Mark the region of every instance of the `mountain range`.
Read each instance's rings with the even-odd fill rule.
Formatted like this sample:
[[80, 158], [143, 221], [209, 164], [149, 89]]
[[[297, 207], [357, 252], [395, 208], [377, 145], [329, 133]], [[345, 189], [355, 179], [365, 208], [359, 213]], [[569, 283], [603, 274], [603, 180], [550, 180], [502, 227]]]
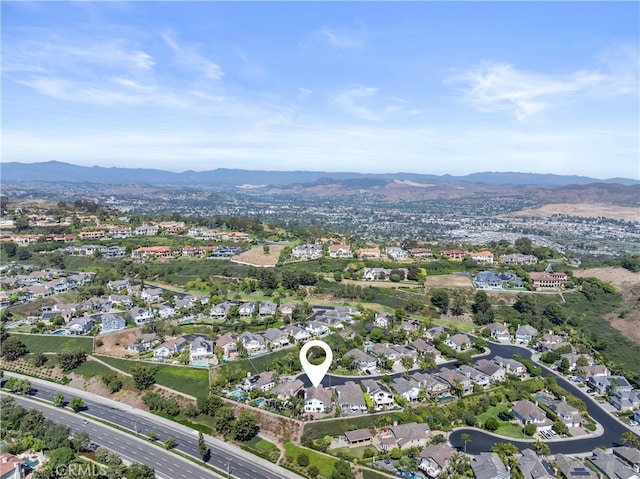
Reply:
[[282, 187], [289, 185], [318, 185], [346, 181], [371, 185], [380, 182], [401, 181], [430, 184], [455, 183], [459, 182], [499, 186], [515, 186], [561, 187], [568, 185], [583, 185], [595, 183], [630, 185], [640, 185], [640, 180], [625, 178], [597, 179], [584, 176], [509, 172], [481, 172], [462, 176], [407, 173], [392, 173], [374, 174], [349, 172], [295, 171], [273, 171], [218, 168], [214, 170], [198, 172], [189, 170], [179, 173], [156, 169], [108, 167], [93, 166], [89, 167], [54, 161], [35, 163], [6, 162], [0, 164], [1, 181], [5, 183], [18, 182], [61, 182], [132, 185], [159, 185], [217, 187], [240, 187], [244, 185], [258, 185]]

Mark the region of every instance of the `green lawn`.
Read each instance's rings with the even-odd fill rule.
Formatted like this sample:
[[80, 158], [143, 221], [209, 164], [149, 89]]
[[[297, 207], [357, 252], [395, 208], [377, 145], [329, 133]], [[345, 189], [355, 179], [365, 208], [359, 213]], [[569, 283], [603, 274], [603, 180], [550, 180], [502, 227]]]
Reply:
[[337, 455], [342, 452], [355, 458], [362, 459], [364, 454], [365, 449], [374, 447], [371, 445], [355, 447], [354, 448], [348, 447], [338, 448], [327, 451], [333, 455]]
[[253, 452], [262, 457], [266, 458], [275, 463], [278, 459], [280, 455], [280, 451], [277, 446], [273, 443], [266, 440], [258, 436], [256, 436], [243, 444], [243, 449]]
[[87, 337], [72, 337], [66, 336], [44, 335], [16, 334], [27, 347], [28, 351], [32, 353], [36, 353], [57, 352], [63, 350], [69, 350], [80, 349], [88, 353], [92, 353], [93, 338]]
[[431, 320], [434, 325], [439, 325], [450, 328], [455, 328], [459, 331], [463, 333], [467, 333], [477, 328], [477, 325], [472, 323], [452, 321], [436, 318]]
[[294, 461], [297, 466], [297, 456], [302, 452], [306, 453], [309, 457], [310, 463], [317, 466], [321, 476], [326, 478], [330, 478], [333, 471], [334, 464], [338, 461], [310, 449], [302, 448], [292, 443], [289, 442], [285, 444], [286, 455], [294, 460]]
[[479, 423], [484, 424], [488, 418], [493, 417], [499, 420], [498, 415], [500, 413], [509, 411], [511, 406], [508, 404], [500, 404], [490, 408], [485, 412], [478, 416], [477, 417]]
[[388, 479], [389, 475], [384, 475], [380, 473], [367, 469], [363, 469], [363, 479]]
[[313, 439], [320, 438], [326, 436], [338, 436], [344, 434], [344, 432], [357, 429], [367, 429], [371, 427], [377, 427], [381, 425], [383, 416], [389, 416], [389, 424], [393, 423], [394, 419], [398, 419], [393, 412], [383, 414], [355, 416], [349, 418], [312, 422], [305, 424], [304, 429], [304, 433], [309, 435]]
[[78, 367], [72, 370], [73, 373], [79, 374], [89, 378], [96, 376], [100, 376], [105, 373], [111, 371], [107, 366], [98, 362], [89, 360], [86, 361]]
[[[189, 395], [197, 397], [208, 394], [208, 370], [201, 368], [195, 368], [184, 366], [178, 366], [158, 364], [142, 363], [156, 370], [156, 380], [157, 384], [162, 385]], [[130, 373], [132, 367], [140, 361], [122, 359], [105, 356], [98, 356], [102, 361], [125, 372]]]
[[530, 438], [522, 432], [522, 427], [518, 425], [512, 424], [506, 424], [508, 425], [503, 425], [498, 428], [495, 432], [496, 434], [517, 439], [525, 439]]

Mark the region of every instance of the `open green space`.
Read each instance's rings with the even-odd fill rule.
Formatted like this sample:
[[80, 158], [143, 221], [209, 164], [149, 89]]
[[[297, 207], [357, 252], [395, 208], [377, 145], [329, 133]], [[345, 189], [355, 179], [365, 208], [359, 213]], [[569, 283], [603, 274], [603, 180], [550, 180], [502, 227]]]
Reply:
[[57, 351], [79, 349], [88, 353], [92, 353], [93, 342], [93, 338], [85, 337], [76, 337], [48, 335], [16, 334], [26, 346], [29, 352], [34, 353], [59, 352]]
[[71, 371], [74, 373], [87, 377], [88, 378], [100, 376], [112, 370], [107, 366], [103, 364], [96, 361], [88, 360], [79, 366]]
[[389, 476], [367, 469], [363, 469], [363, 479], [388, 479]]
[[501, 426], [494, 432], [497, 434], [502, 436], [509, 437], [517, 439], [528, 439], [529, 437], [525, 435], [522, 431], [522, 427], [518, 425], [514, 424], [506, 424]]
[[261, 457], [265, 458], [275, 463], [280, 455], [280, 451], [277, 446], [273, 443], [262, 438], [257, 435], [250, 440], [242, 444], [242, 448], [256, 454]]
[[355, 417], [330, 420], [324, 420], [305, 424], [304, 429], [304, 433], [314, 440], [326, 436], [338, 436], [343, 434], [347, 431], [365, 428], [378, 427], [382, 424], [382, 418], [387, 415], [390, 419], [389, 424], [393, 423], [395, 412], [382, 414], [355, 416]]
[[[155, 379], [158, 384], [195, 397], [206, 395], [208, 390], [208, 370], [200, 368], [194, 368], [186, 366], [178, 366], [141, 362], [156, 371]], [[98, 356], [101, 360], [110, 365], [127, 373], [130, 373], [132, 367], [141, 361], [120, 359], [107, 356]]]
[[297, 456], [303, 452], [308, 455], [310, 464], [314, 465], [318, 468], [320, 475], [326, 478], [330, 478], [332, 474], [334, 466], [337, 460], [325, 455], [312, 450], [300, 447], [292, 443], [288, 442], [285, 445], [286, 456], [292, 459], [297, 466]]
[[337, 456], [341, 453], [355, 458], [362, 459], [365, 451], [365, 449], [370, 449], [374, 446], [368, 445], [367, 446], [353, 447], [354, 448], [349, 447], [345, 447], [333, 449], [327, 451], [332, 454]]
[[477, 415], [477, 419], [480, 424], [484, 424], [489, 417], [494, 417], [498, 420], [498, 415], [502, 412], [506, 412], [510, 410], [510, 404], [499, 404], [499, 405], [491, 407], [486, 411], [478, 416]]

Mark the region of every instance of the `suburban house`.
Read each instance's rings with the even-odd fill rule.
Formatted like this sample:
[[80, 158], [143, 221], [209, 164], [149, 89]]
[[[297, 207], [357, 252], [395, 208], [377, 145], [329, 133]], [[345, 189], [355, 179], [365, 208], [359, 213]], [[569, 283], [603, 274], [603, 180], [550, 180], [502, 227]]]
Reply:
[[387, 247], [386, 250], [386, 254], [391, 258], [396, 261], [406, 260], [409, 256], [407, 252], [401, 248], [399, 247]]
[[153, 303], [159, 301], [164, 291], [160, 288], [144, 288], [140, 295], [141, 299], [149, 303]]
[[380, 313], [375, 313], [374, 320], [375, 327], [376, 326], [380, 328], [385, 329], [386, 329], [391, 326], [393, 320], [391, 314], [384, 312]]
[[413, 248], [409, 250], [409, 252], [412, 257], [417, 258], [432, 257], [433, 253], [431, 249], [429, 248]]
[[303, 259], [316, 259], [322, 257], [323, 250], [323, 246], [318, 244], [303, 244], [293, 248], [291, 252], [291, 256], [296, 258]]
[[564, 454], [559, 453], [555, 455], [555, 463], [565, 479], [597, 479], [600, 477], [585, 464], [582, 461], [565, 456]]
[[175, 315], [176, 314], [176, 310], [171, 306], [165, 303], [160, 305], [156, 308], [158, 315], [161, 319], [166, 319], [171, 317]]
[[451, 391], [451, 386], [447, 382], [442, 380], [431, 374], [419, 372], [417, 372], [411, 375], [425, 390], [431, 398], [440, 398], [449, 395]]
[[492, 338], [498, 341], [505, 342], [509, 342], [511, 338], [511, 333], [510, 335], [509, 328], [505, 325], [500, 323], [495, 322], [484, 327], [489, 330], [491, 338]]
[[295, 308], [296, 305], [293, 303], [285, 303], [280, 305], [280, 313], [284, 316], [286, 316], [291, 317]]
[[596, 390], [600, 394], [605, 394], [610, 391], [614, 393], [623, 392], [631, 392], [633, 388], [626, 378], [623, 376], [591, 376], [587, 382], [588, 386]]
[[354, 348], [346, 353], [345, 356], [351, 356], [357, 364], [358, 368], [364, 371], [375, 369], [377, 364], [377, 360], [373, 357], [363, 351], [359, 349]]
[[458, 333], [445, 339], [444, 343], [448, 346], [456, 351], [461, 352], [467, 350], [471, 346], [471, 342], [470, 338], [466, 334]]
[[500, 261], [506, 264], [525, 265], [530, 265], [537, 264], [538, 260], [535, 256], [531, 255], [515, 254], [508, 254], [500, 256]]
[[415, 447], [421, 448], [425, 447], [430, 437], [430, 429], [427, 423], [419, 424], [414, 422], [405, 424], [391, 426], [378, 434], [381, 449], [386, 452], [396, 448], [403, 449]]
[[146, 334], [142, 334], [129, 342], [126, 348], [131, 351], [140, 352], [148, 351], [155, 345], [159, 342], [156, 333], [150, 333]]
[[358, 430], [346, 431], [345, 436], [346, 440], [350, 446], [358, 446], [366, 444], [371, 444], [373, 437], [368, 429], [356, 429]]
[[111, 332], [122, 330], [126, 328], [126, 322], [123, 318], [116, 314], [110, 313], [106, 313], [101, 315], [100, 316], [102, 333], [106, 333]]
[[492, 252], [484, 250], [485, 251], [473, 252], [468, 252], [471, 259], [479, 263], [486, 264], [494, 264], [494, 255]]
[[256, 303], [252, 301], [249, 301], [239, 305], [239, 313], [240, 317], [247, 318], [251, 317], [254, 313], [256, 309]]
[[456, 249], [453, 249], [449, 250], [444, 250], [440, 251], [440, 254], [450, 261], [461, 261], [464, 259], [465, 253], [464, 251]]
[[459, 372], [463, 374], [470, 379], [475, 383], [483, 387], [488, 387], [491, 381], [490, 377], [486, 374], [475, 368], [465, 365], [461, 365], [458, 369]]
[[308, 413], [321, 413], [331, 409], [332, 401], [332, 391], [324, 388], [321, 384], [317, 387], [311, 387], [306, 389], [305, 394], [305, 402], [304, 411]]
[[19, 479], [25, 477], [26, 471], [27, 469], [24, 461], [13, 454], [8, 452], [6, 452], [0, 455], [0, 479]]
[[418, 354], [422, 355], [428, 353], [432, 353], [438, 356], [439, 352], [432, 343], [428, 342], [421, 338], [416, 338], [410, 345], [415, 349]]
[[304, 383], [300, 379], [296, 379], [293, 381], [286, 381], [272, 389], [271, 393], [277, 396], [278, 399], [283, 401], [299, 395], [304, 389]]
[[261, 318], [263, 318], [269, 316], [273, 316], [276, 314], [277, 308], [277, 304], [269, 301], [265, 301], [260, 303], [258, 313]]
[[504, 358], [500, 356], [496, 356], [492, 359], [495, 363], [504, 368], [506, 373], [514, 375], [521, 377], [525, 377], [527, 373], [527, 369], [523, 364], [518, 361], [511, 358]]
[[635, 470], [617, 456], [609, 453], [599, 448], [593, 449], [593, 456], [588, 459], [603, 475], [603, 477], [621, 479], [640, 479], [640, 471]]
[[497, 453], [491, 452], [483, 452], [478, 455], [474, 456], [470, 464], [476, 479], [510, 479], [510, 474]]
[[231, 353], [235, 353], [237, 350], [237, 344], [236, 344], [238, 340], [236, 335], [232, 332], [228, 332], [223, 335], [217, 338], [215, 346], [221, 350], [222, 354], [228, 357]]
[[612, 449], [613, 454], [618, 457], [626, 464], [632, 468], [637, 472], [640, 472], [640, 451], [639, 449], [626, 446], [620, 446], [614, 447]]
[[286, 331], [282, 331], [278, 329], [273, 328], [269, 328], [262, 334], [266, 341], [268, 346], [273, 350], [281, 348], [290, 345], [289, 335]]
[[380, 250], [377, 246], [372, 248], [361, 248], [357, 249], [355, 253], [359, 259], [378, 259], [382, 256]]
[[311, 334], [305, 330], [295, 325], [292, 325], [285, 327], [284, 331], [291, 337], [293, 338], [295, 342], [302, 342], [307, 340], [311, 338]]
[[578, 409], [567, 403], [565, 396], [560, 400], [547, 402], [544, 404], [558, 416], [558, 420], [564, 423], [568, 427], [576, 427], [580, 425], [581, 419]]
[[182, 337], [177, 337], [166, 341], [153, 351], [155, 358], [165, 359], [176, 354], [181, 352], [187, 345], [187, 340]]
[[337, 403], [343, 411], [343, 414], [347, 412], [355, 413], [366, 412], [367, 408], [362, 390], [359, 385], [352, 381], [347, 381], [344, 385], [338, 386], [335, 388], [337, 396]]
[[239, 343], [240, 341], [247, 352], [249, 356], [255, 355], [266, 351], [266, 347], [265, 340], [262, 336], [249, 332], [245, 332], [238, 336]]
[[149, 309], [138, 307], [134, 307], [127, 311], [126, 315], [136, 323], [136, 325], [141, 325], [153, 320], [154, 318], [153, 312]]
[[212, 306], [210, 314], [213, 318], [224, 319], [227, 315], [231, 307], [236, 304], [226, 301], [225, 302]]
[[392, 386], [395, 391], [401, 396], [407, 400], [411, 402], [418, 401], [420, 397], [420, 387], [417, 382], [411, 381], [401, 377], [397, 377], [392, 382]]
[[74, 335], [80, 335], [87, 334], [93, 327], [95, 322], [93, 317], [88, 316], [84, 316], [79, 318], [73, 319], [66, 325], [67, 334]]
[[631, 411], [640, 407], [640, 390], [633, 390], [631, 391], [618, 391], [611, 397], [610, 402], [617, 410], [622, 411]]
[[196, 336], [191, 342], [189, 346], [189, 351], [190, 361], [200, 360], [213, 357], [214, 351], [214, 345], [213, 341], [208, 340], [201, 336]]
[[331, 258], [351, 258], [353, 255], [349, 246], [342, 244], [337, 245], [330, 245], [328, 248], [328, 253]]
[[474, 368], [480, 371], [489, 376], [491, 382], [496, 382], [503, 381], [506, 379], [505, 370], [502, 366], [492, 361], [484, 359], [480, 359], [474, 363]]
[[588, 383], [589, 379], [592, 377], [596, 377], [609, 376], [611, 373], [605, 365], [597, 364], [592, 366], [576, 367], [576, 375], [584, 381]]
[[522, 474], [525, 479], [556, 479], [557, 477], [552, 466], [548, 462], [544, 461], [539, 457], [536, 454], [532, 449], [524, 449], [521, 454], [517, 456], [518, 465], [518, 469]]
[[314, 336], [318, 336], [322, 337], [329, 334], [330, 330], [327, 325], [317, 321], [311, 321], [305, 324], [305, 329], [310, 335]]
[[515, 336], [515, 340], [516, 344], [523, 344], [527, 345], [536, 337], [538, 333], [537, 329], [536, 329], [529, 325], [519, 325], [516, 331]]
[[271, 389], [275, 386], [274, 371], [267, 371], [259, 374], [251, 376], [245, 379], [244, 385], [242, 387], [245, 391], [256, 390], [260, 390], [265, 392]]
[[538, 431], [544, 431], [552, 429], [553, 421], [547, 418], [545, 411], [532, 402], [527, 400], [520, 400], [513, 404], [512, 411], [516, 418], [520, 420], [524, 426], [531, 423], [535, 425]]
[[557, 289], [565, 286], [569, 279], [569, 276], [565, 273], [532, 272], [530, 272], [529, 275], [532, 281], [535, 288], [552, 288]]
[[441, 443], [439, 444], [431, 444], [421, 451], [417, 459], [419, 469], [425, 473], [428, 478], [433, 479], [437, 479], [440, 475], [440, 474], [448, 469], [449, 463], [456, 450], [446, 443]]
[[459, 387], [463, 395], [471, 393], [473, 390], [473, 385], [471, 380], [462, 374], [456, 371], [442, 367], [439, 372], [435, 374], [436, 378], [443, 381], [449, 385], [451, 391], [456, 391]]
[[362, 384], [373, 403], [376, 410], [380, 410], [395, 405], [395, 400], [393, 395], [389, 389], [384, 384], [372, 379], [362, 380]]

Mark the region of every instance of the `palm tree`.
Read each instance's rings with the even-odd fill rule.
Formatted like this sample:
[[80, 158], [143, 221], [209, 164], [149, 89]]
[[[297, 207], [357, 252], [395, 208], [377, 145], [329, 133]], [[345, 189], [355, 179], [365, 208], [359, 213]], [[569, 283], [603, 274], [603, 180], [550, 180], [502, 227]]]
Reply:
[[640, 439], [633, 432], [629, 431], [628, 431], [624, 433], [623, 433], [620, 438], [620, 442], [630, 447], [640, 448]]
[[466, 454], [467, 447], [467, 443], [470, 442], [472, 442], [470, 437], [468, 433], [462, 433], [461, 436], [461, 438], [464, 442], [464, 453]]

